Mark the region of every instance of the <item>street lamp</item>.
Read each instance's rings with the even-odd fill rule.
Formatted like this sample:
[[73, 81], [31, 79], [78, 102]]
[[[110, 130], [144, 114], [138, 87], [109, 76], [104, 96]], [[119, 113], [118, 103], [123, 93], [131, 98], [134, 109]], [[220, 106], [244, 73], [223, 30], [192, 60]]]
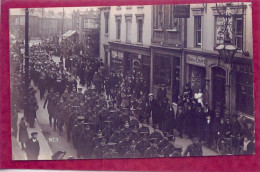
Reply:
[[[232, 45], [231, 37], [230, 39], [229, 33], [231, 33], [236, 36], [236, 35], [237, 34], [233, 33], [232, 28], [233, 24], [232, 23], [232, 16], [236, 15], [238, 11], [239, 8], [242, 8], [242, 21], [245, 21], [243, 20], [244, 14], [244, 7], [243, 2], [241, 6], [239, 5], [234, 6], [232, 3], [226, 3], [220, 7], [219, 7], [216, 2], [216, 9], [220, 17], [223, 17], [224, 21], [222, 27], [223, 25], [222, 32], [221, 30], [218, 34], [223, 35], [224, 37], [223, 43], [222, 43], [215, 48], [218, 51], [220, 59], [221, 59], [225, 62], [224, 63], [232, 64], [232, 60], [236, 53], [238, 49], [233, 43]], [[243, 48], [243, 38], [242, 39], [242, 46], [241, 48], [243, 55], [248, 56], [249, 56], [249, 53], [244, 51]], [[237, 11], [234, 11], [234, 9], [237, 9]], [[242, 31], [242, 35], [243, 37], [243, 32]]]
[[219, 56], [224, 62], [225, 63], [229, 63], [229, 64], [231, 63], [233, 58], [237, 51], [237, 47], [231, 43], [231, 40], [229, 36], [229, 33], [228, 32], [225, 34], [224, 43], [217, 46], [216, 49], [218, 52], [220, 56]]

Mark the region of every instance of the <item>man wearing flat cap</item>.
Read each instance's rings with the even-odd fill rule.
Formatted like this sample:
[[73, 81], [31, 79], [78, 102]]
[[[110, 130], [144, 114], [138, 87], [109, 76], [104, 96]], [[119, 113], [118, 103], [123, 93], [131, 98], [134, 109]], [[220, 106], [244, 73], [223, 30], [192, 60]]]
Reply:
[[143, 157], [146, 150], [146, 149], [150, 147], [150, 143], [148, 139], [149, 133], [150, 132], [142, 132], [140, 133], [141, 137], [141, 141], [137, 142], [137, 146], [136, 149], [140, 152], [142, 157]]
[[141, 153], [137, 150], [136, 149], [137, 142], [134, 140], [131, 142], [130, 149], [130, 150], [125, 153], [124, 158], [141, 158]]
[[32, 138], [29, 139], [26, 143], [26, 153], [28, 160], [38, 160], [38, 158], [40, 150], [40, 146], [38, 141], [37, 138], [38, 133], [36, 132], [32, 132], [31, 134]]
[[119, 158], [119, 156], [118, 152], [115, 151], [115, 147], [116, 143], [111, 143], [111, 142], [107, 144], [108, 150], [108, 152], [104, 154], [104, 158], [108, 159], [109, 158]]
[[157, 139], [155, 138], [151, 138], [149, 139], [150, 143], [150, 147], [146, 149], [145, 153], [144, 154], [144, 158], [149, 158], [158, 157], [158, 152]]
[[101, 141], [99, 141], [99, 145], [95, 147], [93, 151], [92, 158], [97, 159], [102, 159], [104, 158], [104, 154], [107, 152], [106, 139], [106, 138], [102, 136], [97, 138]]

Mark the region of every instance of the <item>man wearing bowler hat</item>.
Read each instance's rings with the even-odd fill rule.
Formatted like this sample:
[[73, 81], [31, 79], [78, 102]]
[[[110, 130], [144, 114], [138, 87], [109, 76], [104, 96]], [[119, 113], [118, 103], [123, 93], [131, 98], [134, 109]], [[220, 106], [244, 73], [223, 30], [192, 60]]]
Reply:
[[31, 134], [32, 138], [29, 139], [26, 143], [26, 153], [28, 160], [38, 160], [38, 158], [40, 150], [40, 146], [38, 141], [37, 138], [38, 133], [36, 132], [32, 132]]

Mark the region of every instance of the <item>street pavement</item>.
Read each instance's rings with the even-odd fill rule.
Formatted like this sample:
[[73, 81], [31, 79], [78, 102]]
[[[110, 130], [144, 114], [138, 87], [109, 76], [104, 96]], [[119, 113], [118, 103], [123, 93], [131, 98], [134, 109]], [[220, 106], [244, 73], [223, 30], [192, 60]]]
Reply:
[[[38, 124], [38, 120], [36, 120], [35, 124], [35, 128], [32, 128], [28, 127], [27, 130], [30, 138], [32, 132], [38, 132], [38, 138], [40, 146], [40, 151], [39, 155], [38, 160], [43, 160], [50, 159], [53, 154], [46, 139], [45, 140], [44, 134], [42, 129]], [[13, 160], [27, 160], [26, 153], [21, 149], [21, 145], [18, 141], [19, 137], [16, 138], [12, 137]], [[18, 113], [18, 124], [19, 124], [22, 117], [23, 117], [23, 113]], [[19, 126], [18, 128], [18, 134], [19, 132]]]
[[[36, 131], [39, 133], [38, 138], [41, 147], [40, 152], [39, 159], [44, 160], [50, 160], [52, 155], [56, 152], [59, 151], [66, 151], [66, 153], [64, 157], [64, 159], [66, 159], [71, 156], [73, 157], [77, 157], [77, 153], [74, 147], [73, 146], [72, 142], [68, 142], [65, 130], [64, 129], [62, 135], [59, 135], [58, 131], [53, 131], [53, 127], [50, 127], [49, 122], [49, 116], [47, 110], [47, 108], [43, 109], [44, 100], [40, 100], [39, 90], [38, 92], [37, 90], [36, 97], [38, 102], [39, 108], [37, 112], [37, 114], [36, 127], [32, 129], [28, 127], [28, 131], [29, 135], [32, 131]], [[17, 142], [17, 140], [15, 140], [11, 143], [13, 143], [13, 150], [15, 150], [15, 153], [13, 159], [16, 160], [26, 160], [26, 157], [24, 151], [22, 151], [20, 146]], [[190, 139], [176, 137], [176, 144], [184, 146], [183, 147], [183, 152], [184, 152], [187, 146], [192, 143]], [[218, 155], [216, 152], [203, 146], [203, 156], [213, 156]], [[87, 89], [86, 87], [79, 85], [79, 79], [77, 79], [78, 85], [78, 87], [81, 87], [83, 92]], [[55, 56], [53, 56], [53, 60], [57, 63], [58, 63], [60, 58]], [[153, 128], [149, 125], [148, 125], [150, 132], [153, 132]], [[19, 114], [19, 119], [21, 118], [22, 114]], [[45, 96], [45, 98], [47, 94], [46, 92]], [[13, 137], [12, 140], [14, 139]]]

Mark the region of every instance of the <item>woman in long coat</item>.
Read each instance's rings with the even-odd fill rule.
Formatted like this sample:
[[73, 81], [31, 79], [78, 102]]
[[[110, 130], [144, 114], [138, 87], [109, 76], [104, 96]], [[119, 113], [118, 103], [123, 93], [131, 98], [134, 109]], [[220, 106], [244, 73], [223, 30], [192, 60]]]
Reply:
[[28, 142], [26, 141], [30, 138], [29, 137], [26, 124], [25, 122], [25, 118], [23, 117], [22, 116], [21, 121], [19, 125], [19, 142], [21, 142], [22, 149], [24, 150], [25, 148], [25, 142]]

